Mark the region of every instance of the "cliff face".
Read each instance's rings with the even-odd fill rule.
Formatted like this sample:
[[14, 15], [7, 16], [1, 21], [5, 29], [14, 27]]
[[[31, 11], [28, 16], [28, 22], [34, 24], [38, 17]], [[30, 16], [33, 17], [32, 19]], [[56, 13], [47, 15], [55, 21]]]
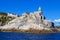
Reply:
[[43, 29], [50, 30], [52, 26], [52, 22], [44, 19], [46, 18], [42, 15], [41, 8], [39, 8], [38, 11], [33, 12], [28, 14], [29, 13], [23, 13], [22, 16], [15, 19], [11, 21], [7, 24], [0, 28], [3, 29], [14, 29], [12, 28], [16, 29], [20, 29], [24, 30], [35, 29], [42, 30]]

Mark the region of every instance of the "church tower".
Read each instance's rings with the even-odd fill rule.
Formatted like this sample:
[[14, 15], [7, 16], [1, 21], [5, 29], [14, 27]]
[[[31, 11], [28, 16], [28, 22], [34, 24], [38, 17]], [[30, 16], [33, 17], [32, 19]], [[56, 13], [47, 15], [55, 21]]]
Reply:
[[40, 6], [38, 9], [38, 13], [41, 15], [42, 14], [42, 10]]
[[40, 8], [39, 6], [38, 11], [41, 11], [41, 7]]

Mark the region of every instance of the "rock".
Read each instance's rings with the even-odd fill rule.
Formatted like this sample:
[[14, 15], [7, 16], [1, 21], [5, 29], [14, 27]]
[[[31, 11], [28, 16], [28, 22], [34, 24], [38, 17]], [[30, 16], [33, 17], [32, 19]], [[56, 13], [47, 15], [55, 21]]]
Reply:
[[41, 8], [39, 8], [38, 11], [32, 12], [30, 14], [24, 13], [21, 17], [17, 17], [17, 18], [11, 21], [7, 24], [0, 28], [3, 29], [13, 29], [11, 28], [18, 29], [27, 30], [32, 29], [43, 30], [43, 29], [47, 30], [51, 30], [49, 29], [53, 26], [52, 25], [51, 21], [45, 20], [45, 17], [42, 15]]

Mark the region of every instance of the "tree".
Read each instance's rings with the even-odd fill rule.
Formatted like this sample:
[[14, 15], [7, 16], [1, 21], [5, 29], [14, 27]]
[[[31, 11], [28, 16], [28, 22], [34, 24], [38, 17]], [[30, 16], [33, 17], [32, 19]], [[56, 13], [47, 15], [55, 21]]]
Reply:
[[0, 15], [7, 16], [7, 13], [1, 12], [0, 11]]

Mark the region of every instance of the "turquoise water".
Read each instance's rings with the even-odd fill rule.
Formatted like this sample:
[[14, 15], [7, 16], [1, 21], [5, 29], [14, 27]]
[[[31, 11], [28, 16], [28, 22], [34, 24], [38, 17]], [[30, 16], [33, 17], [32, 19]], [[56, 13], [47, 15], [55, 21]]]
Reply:
[[56, 33], [44, 34], [38, 34], [26, 33], [22, 33], [10, 32], [0, 32], [0, 40], [60, 40], [60, 33]]

